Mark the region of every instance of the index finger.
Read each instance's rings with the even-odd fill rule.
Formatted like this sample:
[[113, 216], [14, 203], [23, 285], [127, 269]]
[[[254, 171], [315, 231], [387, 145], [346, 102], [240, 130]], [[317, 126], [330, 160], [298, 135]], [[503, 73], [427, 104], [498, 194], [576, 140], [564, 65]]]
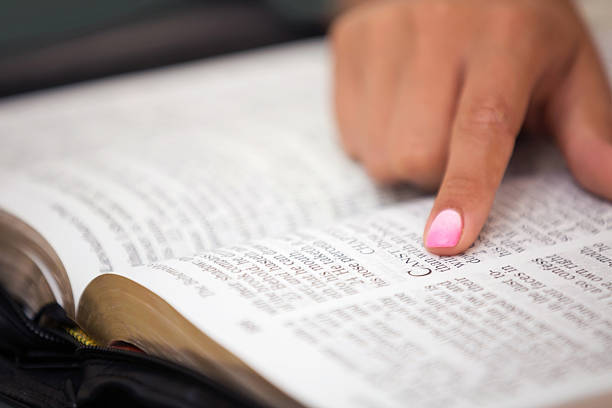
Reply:
[[476, 239], [486, 220], [498, 188], [513, 150], [515, 140], [524, 120], [537, 75], [536, 70], [526, 61], [519, 61], [515, 58], [486, 55], [482, 55], [474, 61], [466, 76], [452, 130], [448, 161], [444, 177], [425, 229], [425, 246], [432, 252], [442, 255], [453, 255], [465, 251]]

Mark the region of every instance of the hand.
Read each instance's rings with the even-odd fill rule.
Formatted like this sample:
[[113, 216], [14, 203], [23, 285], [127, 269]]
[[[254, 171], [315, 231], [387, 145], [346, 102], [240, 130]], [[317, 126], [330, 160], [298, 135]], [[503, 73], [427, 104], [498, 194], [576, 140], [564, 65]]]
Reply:
[[389, 0], [366, 3], [348, 11], [336, 20], [331, 31], [335, 60], [335, 100], [339, 127], [345, 149], [364, 164], [371, 176], [381, 182], [409, 182], [428, 189], [440, 188], [425, 229], [424, 242], [429, 251], [442, 255], [452, 255], [465, 251], [475, 240], [487, 218], [496, 192], [513, 150], [515, 139], [523, 124], [528, 128], [541, 127], [554, 136], [575, 178], [587, 189], [612, 200], [612, 99], [606, 77], [588, 33], [571, 3], [564, 0]]

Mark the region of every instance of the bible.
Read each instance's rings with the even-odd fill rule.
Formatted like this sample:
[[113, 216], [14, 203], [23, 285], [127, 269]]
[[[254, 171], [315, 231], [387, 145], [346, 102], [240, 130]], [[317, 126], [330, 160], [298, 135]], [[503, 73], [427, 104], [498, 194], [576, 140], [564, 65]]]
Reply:
[[612, 398], [612, 205], [577, 187], [556, 151], [545, 143], [526, 142], [518, 146], [488, 220], [476, 243], [462, 255], [446, 258], [430, 254], [422, 247], [422, 231], [434, 198], [407, 187], [378, 187], [338, 147], [329, 106], [329, 56], [325, 43], [314, 41], [99, 81], [7, 100], [0, 105], [0, 132], [4, 141], [0, 157], [0, 282], [33, 314], [50, 301], [58, 301], [85, 332], [102, 345], [125, 342], [200, 372], [271, 406], [351, 407], [608, 406]]

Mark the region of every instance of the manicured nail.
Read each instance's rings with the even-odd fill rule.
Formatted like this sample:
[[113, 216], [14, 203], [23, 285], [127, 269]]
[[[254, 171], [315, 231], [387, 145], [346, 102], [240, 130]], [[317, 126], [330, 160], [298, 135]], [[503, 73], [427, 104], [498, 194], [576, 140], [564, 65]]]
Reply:
[[456, 246], [460, 238], [462, 230], [462, 220], [461, 216], [457, 211], [450, 209], [446, 209], [439, 213], [432, 222], [427, 235], [426, 246], [432, 248], [450, 248]]

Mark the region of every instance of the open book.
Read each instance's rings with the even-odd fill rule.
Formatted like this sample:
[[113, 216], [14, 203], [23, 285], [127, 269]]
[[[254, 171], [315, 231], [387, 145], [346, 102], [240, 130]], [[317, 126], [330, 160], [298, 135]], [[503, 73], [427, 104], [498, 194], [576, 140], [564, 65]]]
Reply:
[[15, 99], [0, 105], [0, 187], [0, 279], [33, 313], [48, 301], [57, 300], [91, 336], [104, 345], [119, 340], [193, 368], [274, 406], [361, 407], [514, 407], [612, 403], [612, 205], [579, 189], [552, 148], [530, 146], [518, 153], [499, 192], [491, 216], [474, 247], [459, 257], [438, 257], [422, 248], [422, 230], [433, 199], [408, 188], [379, 188], [338, 149], [329, 107], [328, 60], [326, 44], [314, 42], [124, 77]]

